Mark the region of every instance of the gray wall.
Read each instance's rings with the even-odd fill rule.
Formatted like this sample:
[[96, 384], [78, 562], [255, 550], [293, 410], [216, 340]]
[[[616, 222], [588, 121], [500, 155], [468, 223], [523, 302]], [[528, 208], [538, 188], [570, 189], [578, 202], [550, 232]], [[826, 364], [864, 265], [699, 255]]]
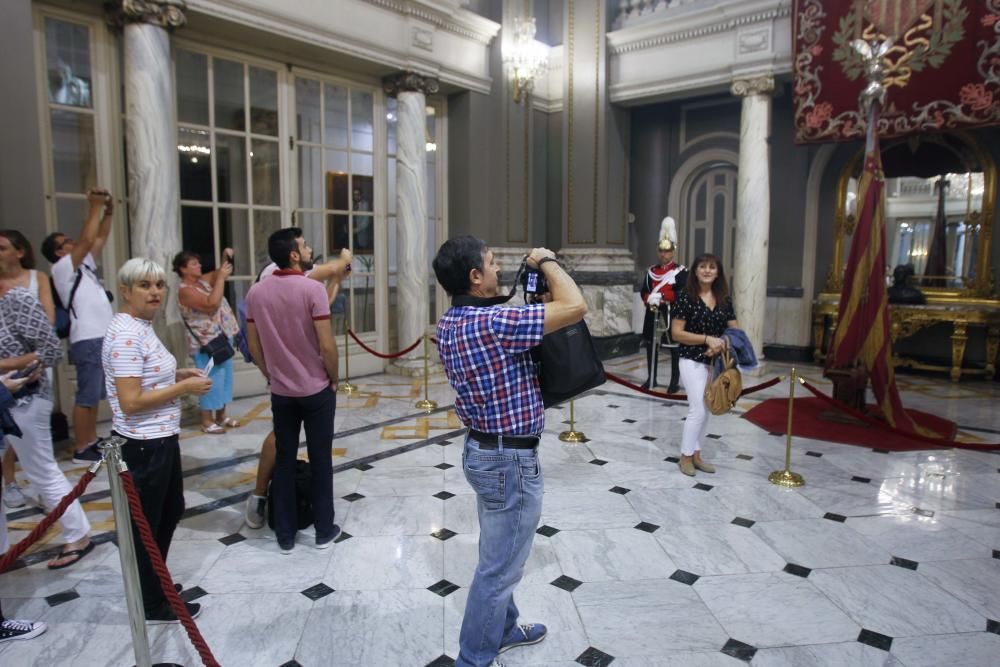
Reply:
[[803, 263], [804, 215], [809, 163], [814, 149], [794, 145], [794, 133], [792, 99], [789, 85], [784, 85], [781, 93], [773, 99], [770, 147], [771, 179], [771, 196], [770, 200], [771, 222], [768, 259], [768, 287], [801, 287]]
[[[0, 98], [0, 142], [6, 158], [0, 161], [0, 228], [14, 228], [25, 234], [37, 249], [45, 235], [43, 170], [39, 148], [41, 142], [37, 99], [36, 66], [34, 55], [32, 5], [29, 0], [5, 0], [0, 25], [0, 89], [4, 90]], [[40, 265], [44, 271], [48, 266], [43, 259]]]

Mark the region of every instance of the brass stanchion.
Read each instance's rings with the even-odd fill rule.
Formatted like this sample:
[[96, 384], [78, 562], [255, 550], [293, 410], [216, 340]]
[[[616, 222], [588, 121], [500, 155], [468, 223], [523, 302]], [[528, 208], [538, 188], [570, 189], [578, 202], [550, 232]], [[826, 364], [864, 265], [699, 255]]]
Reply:
[[338, 392], [349, 396], [358, 391], [358, 387], [350, 383], [349, 362], [349, 329], [347, 325], [347, 318], [345, 313], [344, 353], [345, 379], [338, 385]]
[[574, 405], [574, 400], [570, 399], [570, 409], [569, 430], [561, 432], [558, 437], [562, 442], [579, 443], [586, 442], [588, 437], [582, 432], [575, 430]]
[[768, 479], [772, 484], [785, 487], [799, 487], [805, 485], [805, 480], [801, 475], [790, 470], [790, 457], [792, 442], [793, 408], [795, 382], [799, 381], [793, 366], [790, 376], [790, 387], [788, 407], [788, 413], [786, 433], [786, 443], [785, 466], [783, 470], [778, 470], [769, 474]]
[[429, 340], [426, 331], [423, 336], [424, 342], [424, 398], [415, 404], [416, 408], [424, 410], [429, 413], [438, 407], [438, 403], [428, 398], [429, 370]]

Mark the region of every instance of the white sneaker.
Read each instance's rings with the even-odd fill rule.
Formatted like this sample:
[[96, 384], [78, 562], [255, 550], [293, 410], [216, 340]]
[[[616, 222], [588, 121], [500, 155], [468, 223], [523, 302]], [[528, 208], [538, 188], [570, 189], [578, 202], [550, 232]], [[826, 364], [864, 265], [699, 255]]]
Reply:
[[245, 510], [245, 522], [250, 528], [257, 529], [264, 527], [266, 517], [266, 497], [252, 494], [247, 498]]
[[12, 509], [20, 508], [26, 506], [26, 500], [19, 486], [15, 481], [4, 486], [2, 495], [3, 497], [3, 504]]

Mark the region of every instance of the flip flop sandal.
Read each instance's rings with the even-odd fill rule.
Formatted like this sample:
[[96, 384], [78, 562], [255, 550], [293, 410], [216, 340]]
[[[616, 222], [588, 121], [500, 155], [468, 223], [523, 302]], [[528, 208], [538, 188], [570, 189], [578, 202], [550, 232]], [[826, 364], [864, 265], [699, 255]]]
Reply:
[[56, 559], [74, 557], [74, 560], [64, 564], [58, 565], [48, 565], [48, 569], [55, 570], [66, 568], [78, 562], [88, 554], [95, 548], [95, 544], [92, 540], [87, 546], [81, 549], [60, 552]]
[[241, 425], [239, 421], [231, 417], [227, 417], [219, 425], [223, 427], [232, 428], [237, 428]]
[[210, 434], [223, 434], [226, 432], [224, 428], [217, 424], [214, 423], [208, 426], [203, 426], [201, 429], [203, 433]]

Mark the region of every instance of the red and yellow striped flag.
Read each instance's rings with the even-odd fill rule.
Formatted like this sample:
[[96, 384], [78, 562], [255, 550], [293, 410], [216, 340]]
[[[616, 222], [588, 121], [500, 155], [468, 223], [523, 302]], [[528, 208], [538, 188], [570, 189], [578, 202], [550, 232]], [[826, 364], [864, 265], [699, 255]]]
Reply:
[[888, 298], [885, 280], [886, 254], [884, 178], [878, 140], [877, 136], [869, 139], [863, 172], [858, 187], [858, 219], [845, 272], [844, 283], [840, 297], [838, 321], [827, 359], [827, 367], [853, 366], [859, 360], [865, 365], [879, 409], [888, 424], [901, 430], [914, 433], [923, 432], [904, 411], [895, 381], [892, 360]]

